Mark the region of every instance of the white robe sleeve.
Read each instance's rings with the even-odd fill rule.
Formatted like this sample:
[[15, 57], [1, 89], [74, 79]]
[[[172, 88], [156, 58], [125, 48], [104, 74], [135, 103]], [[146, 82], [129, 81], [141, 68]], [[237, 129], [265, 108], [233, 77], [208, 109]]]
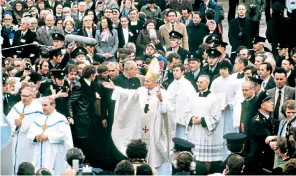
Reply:
[[11, 126], [11, 129], [14, 131], [16, 127], [14, 120], [18, 117], [19, 117], [19, 115], [13, 107], [8, 114], [7, 117], [7, 119], [8, 121]]
[[212, 105], [211, 111], [209, 116], [204, 116], [204, 119], [206, 123], [207, 127], [210, 132], [214, 130], [218, 124], [220, 120], [221, 114], [221, 108], [218, 106], [217, 105], [221, 104], [222, 99], [218, 97], [219, 98], [213, 97], [214, 95], [210, 96], [212, 97], [207, 97], [212, 99], [212, 101], [210, 102]]
[[34, 142], [34, 140], [37, 135], [43, 134], [40, 132], [40, 127], [38, 127], [35, 123], [37, 122], [32, 123], [32, 124], [27, 134], [27, 138], [29, 139], [32, 144], [36, 144], [37, 142], [38, 141]]
[[65, 121], [62, 121], [57, 124], [58, 126], [57, 130], [55, 130], [55, 131], [48, 134], [48, 139], [51, 144], [56, 143], [63, 143], [67, 138], [66, 136], [70, 127], [69, 128], [69, 124]]

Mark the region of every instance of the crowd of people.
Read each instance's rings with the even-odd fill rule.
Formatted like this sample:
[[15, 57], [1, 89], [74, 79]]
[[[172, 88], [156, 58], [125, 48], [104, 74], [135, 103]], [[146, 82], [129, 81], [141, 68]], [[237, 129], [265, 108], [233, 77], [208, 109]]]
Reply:
[[[246, 1], [242, 4], [237, 1], [229, 1], [228, 26], [228, 40], [223, 37], [223, 29], [224, 11], [221, 2], [213, 0], [86, 0], [77, 2], [69, 0], [35, 0], [15, 1], [1, 0], [2, 22], [1, 30], [2, 42], [2, 64], [3, 112], [12, 130], [12, 151], [11, 175], [79, 175], [83, 174], [98, 175], [204, 175], [218, 173], [226, 175], [281, 174], [296, 174], [296, 142], [296, 103], [295, 99], [296, 63], [296, 2], [292, 0]], [[263, 11], [266, 17], [267, 30], [265, 36], [260, 31], [260, 22]], [[231, 53], [226, 52], [230, 45]]]

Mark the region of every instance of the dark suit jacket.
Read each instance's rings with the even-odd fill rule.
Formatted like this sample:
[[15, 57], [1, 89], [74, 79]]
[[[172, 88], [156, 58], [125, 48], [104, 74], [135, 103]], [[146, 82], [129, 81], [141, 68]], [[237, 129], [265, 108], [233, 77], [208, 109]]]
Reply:
[[209, 31], [207, 25], [201, 22], [197, 25], [193, 25], [195, 24], [192, 22], [191, 22], [186, 26], [188, 35], [188, 40], [189, 48], [190, 52], [194, 53], [198, 48], [201, 43], [203, 42], [203, 38], [207, 35]]
[[296, 80], [295, 70], [292, 70], [290, 75], [289, 75], [287, 79], [287, 83], [286, 84], [291, 87], [295, 87], [295, 78]]
[[200, 71], [194, 80], [194, 76], [192, 72], [189, 72], [185, 73], [185, 78], [190, 81], [192, 85], [195, 89], [197, 91], [198, 91], [197, 82], [198, 79], [200, 75], [205, 74], [205, 73], [201, 68]]
[[68, 98], [68, 102], [69, 116], [73, 118], [75, 122], [74, 127], [76, 131], [77, 138], [87, 138], [89, 135], [89, 128], [92, 121], [95, 117], [94, 116], [94, 112], [95, 92], [95, 86], [93, 82], [92, 82], [90, 86], [85, 82], [84, 78], [80, 78], [79, 80], [75, 82], [72, 88], [72, 91]]
[[[77, 35], [88, 37], [87, 30], [86, 32], [85, 28], [83, 28], [77, 31]], [[96, 32], [96, 28], [93, 27], [92, 30], [92, 37], [95, 38]]]
[[271, 75], [270, 77], [264, 88], [265, 92], [266, 91], [268, 90], [276, 87], [276, 85], [274, 81], [274, 79]]
[[216, 79], [218, 76], [219, 78], [220, 73], [219, 72], [220, 66], [219, 68], [219, 64], [218, 62], [213, 72], [210, 72], [209, 67], [209, 65], [207, 65], [202, 69], [204, 73], [210, 77], [210, 82], [211, 80], [210, 84], [210, 86], [214, 79]]
[[[21, 31], [19, 30], [20, 31], [16, 31], [13, 42], [13, 46], [17, 46], [26, 44], [30, 44], [36, 41], [36, 33], [29, 30], [26, 32], [25, 36], [21, 37]], [[19, 56], [17, 57], [24, 58], [29, 58], [30, 55], [33, 54], [36, 56], [36, 51], [35, 46], [31, 45], [29, 46], [17, 48], [15, 51], [15, 54]]]
[[[126, 44], [125, 41], [122, 27], [121, 26], [120, 24], [117, 30], [118, 30], [119, 47], [120, 48], [124, 48], [122, 47]], [[129, 31], [128, 38], [128, 42], [136, 43], [135, 42], [135, 38], [133, 37], [133, 33], [131, 31], [129, 26], [128, 31]]]
[[[252, 21], [250, 19], [246, 18], [244, 22], [245, 23], [244, 27], [241, 32], [240, 29], [239, 24], [239, 18], [234, 18], [236, 19], [232, 19], [229, 24], [229, 33], [228, 31], [229, 42], [232, 47], [232, 51], [236, 51], [239, 46], [245, 46], [249, 49], [253, 48], [252, 47], [252, 43], [253, 39], [255, 36], [255, 34]], [[239, 38], [239, 33], [242, 32], [243, 36], [242, 38]]]
[[249, 124], [252, 118], [257, 114], [257, 110], [256, 103], [257, 98], [255, 95], [251, 100], [247, 101], [248, 100], [244, 100], [242, 103], [241, 118], [241, 123], [244, 123], [244, 132], [249, 138], [249, 131], [250, 127]]
[[166, 72], [164, 74], [164, 80], [162, 84], [165, 89], [167, 89], [172, 82], [174, 81], [174, 77], [172, 71], [173, 70], [166, 70]]
[[[184, 63], [184, 61], [187, 57], [189, 53], [190, 55], [190, 52], [189, 51], [184, 49], [185, 48], [179, 47], [178, 51], [176, 52], [180, 55], [182, 63]], [[167, 51], [172, 51], [172, 48], [168, 48]]]

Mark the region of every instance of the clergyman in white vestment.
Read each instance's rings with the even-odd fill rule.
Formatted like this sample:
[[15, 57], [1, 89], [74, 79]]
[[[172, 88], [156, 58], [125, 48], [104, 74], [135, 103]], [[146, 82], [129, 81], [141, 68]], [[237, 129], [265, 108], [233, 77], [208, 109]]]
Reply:
[[188, 126], [189, 131], [188, 138], [189, 136], [189, 141], [195, 144], [195, 148], [192, 150], [197, 161], [205, 162], [222, 161], [223, 159], [223, 134], [224, 122], [221, 113], [225, 105], [225, 96], [222, 94], [216, 94], [212, 93], [208, 90], [208, 86], [210, 82], [210, 78], [206, 75], [201, 75], [198, 80], [198, 89], [201, 91], [192, 95], [192, 99], [195, 99], [191, 106], [192, 112], [192, 118], [188, 121], [189, 127]]
[[173, 67], [173, 72], [174, 80], [169, 86], [167, 90], [168, 103], [168, 109], [171, 114], [170, 116], [174, 119], [174, 123], [176, 123], [176, 137], [181, 138], [185, 140], [188, 140], [188, 135], [186, 131], [186, 126], [187, 126], [186, 122], [191, 119], [191, 104], [193, 100], [192, 96], [196, 93], [196, 92], [190, 81], [184, 78], [184, 73], [185, 69], [183, 65], [181, 64], [175, 64]]
[[169, 153], [172, 145], [171, 142], [171, 129], [175, 128], [172, 121], [168, 116], [166, 112], [166, 91], [163, 89], [159, 89], [156, 78], [146, 76], [144, 86], [146, 87], [141, 87], [135, 90], [124, 89], [116, 86], [111, 82], [110, 83], [104, 82], [103, 84], [105, 87], [114, 89], [112, 97], [116, 102], [114, 120], [112, 131], [112, 136], [114, 143], [120, 152], [126, 156], [126, 150], [127, 146], [131, 141], [133, 139], [142, 139], [147, 145], [148, 152], [147, 157], [147, 163], [152, 167], [156, 168], [158, 175], [171, 175], [171, 164], [168, 163], [169, 159]]
[[14, 105], [8, 114], [7, 118], [10, 124], [14, 134], [13, 137], [12, 153], [13, 159], [13, 173], [16, 174], [19, 165], [23, 162], [32, 162], [33, 151], [33, 147], [30, 142], [27, 138], [27, 133], [31, 125], [39, 116], [42, 112], [42, 106], [38, 101], [34, 99], [34, 90], [30, 87], [25, 87], [21, 92], [21, 101]]
[[65, 160], [68, 149], [73, 148], [73, 143], [71, 131], [69, 124], [66, 117], [55, 110], [55, 103], [54, 99], [50, 98], [45, 98], [42, 103], [44, 114], [40, 115], [34, 122], [28, 132], [27, 137], [34, 146], [34, 150], [32, 163], [36, 170], [42, 168], [46, 168], [50, 170], [52, 174], [56, 175], [60, 175], [64, 169], [70, 167]]

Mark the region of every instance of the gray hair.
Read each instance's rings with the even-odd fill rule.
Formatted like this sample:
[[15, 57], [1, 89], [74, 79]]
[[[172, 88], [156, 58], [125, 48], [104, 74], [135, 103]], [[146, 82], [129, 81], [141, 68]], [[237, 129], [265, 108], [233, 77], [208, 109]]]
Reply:
[[133, 61], [131, 60], [129, 60], [125, 62], [124, 67], [124, 71], [127, 71], [134, 68], [137, 68], [137, 64]]
[[114, 67], [116, 68], [114, 69], [120, 70], [119, 65], [117, 62], [108, 62], [107, 67], [111, 66]]
[[123, 46], [125, 47], [122, 47], [130, 50], [135, 53], [136, 53], [136, 45], [133, 43], [129, 42], [125, 45]]
[[79, 160], [79, 164], [82, 164], [85, 158], [85, 157], [81, 149], [77, 148], [72, 148], [68, 150], [66, 154], [66, 160], [69, 165], [72, 166], [72, 161], [75, 160]]
[[198, 79], [203, 78], [205, 78], [208, 82], [209, 84], [210, 82], [210, 77], [208, 75], [202, 74], [204, 75], [200, 75]]
[[25, 17], [20, 19], [22, 20], [20, 21], [23, 21], [28, 25], [30, 26], [31, 25], [31, 21], [29, 17]]
[[250, 81], [247, 81], [242, 84], [244, 85], [250, 85], [253, 90], [255, 90], [256, 84], [254, 82]]

